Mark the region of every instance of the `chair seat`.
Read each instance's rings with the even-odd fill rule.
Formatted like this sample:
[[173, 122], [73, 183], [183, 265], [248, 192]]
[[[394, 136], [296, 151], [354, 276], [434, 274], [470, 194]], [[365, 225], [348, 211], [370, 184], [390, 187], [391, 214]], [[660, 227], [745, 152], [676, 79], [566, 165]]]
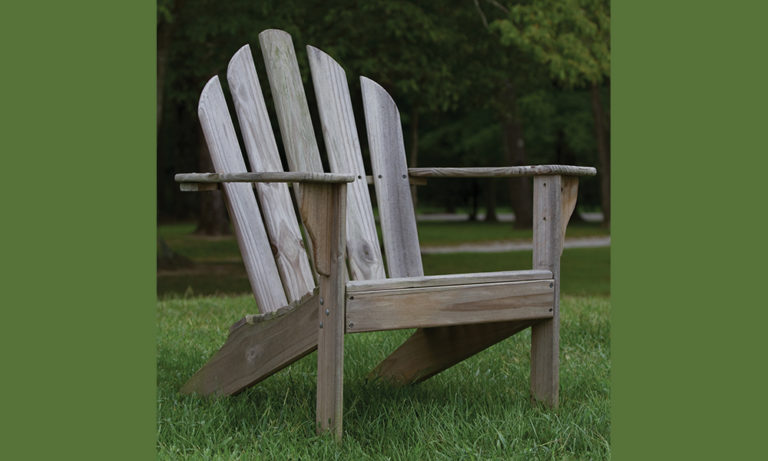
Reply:
[[346, 283], [346, 333], [409, 328], [417, 328], [551, 318], [554, 300], [554, 281], [552, 272], [547, 270], [525, 270], [466, 274], [429, 276], [387, 279], [372, 281], [351, 281]]
[[506, 271], [460, 274], [454, 274], [427, 276], [394, 278], [374, 280], [353, 280], [346, 283], [347, 294], [370, 291], [389, 290], [407, 288], [459, 285], [530, 280], [544, 280], [553, 278], [552, 272], [548, 270], [521, 270], [519, 271]]

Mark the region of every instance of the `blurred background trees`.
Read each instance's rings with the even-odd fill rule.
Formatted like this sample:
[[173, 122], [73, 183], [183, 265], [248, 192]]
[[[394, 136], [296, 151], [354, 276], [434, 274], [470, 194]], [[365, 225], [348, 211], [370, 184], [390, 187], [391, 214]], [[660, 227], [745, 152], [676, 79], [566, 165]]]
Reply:
[[[314, 102], [304, 44], [314, 45], [333, 56], [347, 71], [359, 127], [363, 125], [358, 76], [363, 75], [378, 81], [394, 96], [401, 113], [410, 166], [495, 166], [546, 163], [562, 163], [598, 166], [599, 177], [581, 181], [580, 206], [604, 212], [607, 226], [610, 208], [609, 39], [609, 0], [533, 0], [518, 2], [499, 0], [453, 0], [434, 2], [395, 0], [291, 0], [271, 1], [157, 0], [157, 121], [158, 221], [196, 220], [198, 233], [213, 235], [229, 231], [222, 199], [216, 194], [183, 194], [173, 182], [173, 173], [212, 170], [196, 114], [197, 99], [205, 82], [214, 74], [224, 75], [229, 58], [242, 44], [251, 43], [260, 77], [266, 75], [259, 57], [258, 32], [276, 27], [292, 34], [312, 111]], [[420, 209], [451, 211], [465, 207], [475, 219], [479, 205], [485, 209], [487, 220], [495, 220], [497, 207], [512, 207], [518, 227], [531, 226], [531, 188], [527, 180], [455, 181], [445, 188], [438, 179], [417, 191]], [[265, 97], [269, 99], [268, 84], [262, 80]], [[365, 133], [359, 133], [365, 151]]]

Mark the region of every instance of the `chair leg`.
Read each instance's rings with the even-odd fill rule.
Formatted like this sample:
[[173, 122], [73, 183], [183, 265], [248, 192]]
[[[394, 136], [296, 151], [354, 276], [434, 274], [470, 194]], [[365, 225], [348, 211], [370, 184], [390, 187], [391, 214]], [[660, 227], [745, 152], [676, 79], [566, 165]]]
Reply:
[[559, 402], [559, 319], [548, 319], [540, 322], [532, 326], [531, 337], [531, 364], [530, 383], [532, 400], [540, 401], [550, 407], [557, 407]]
[[[343, 309], [325, 309], [321, 306], [318, 340], [318, 362], [316, 419], [318, 433], [332, 431], [336, 439], [341, 440], [342, 434], [343, 410], [343, 356], [344, 342]], [[340, 317], [343, 322], [336, 322], [335, 317]]]
[[571, 201], [575, 204], [575, 200], [569, 200], [564, 210], [564, 197], [573, 197], [575, 193], [573, 182], [569, 181], [564, 184], [561, 176], [535, 176], [534, 181], [533, 242], [533, 269], [547, 269], [552, 271], [555, 281], [555, 293], [552, 319], [540, 321], [532, 327], [531, 342], [531, 367], [530, 382], [532, 399], [541, 401], [552, 408], [559, 404], [559, 307], [560, 285], [560, 257], [562, 249], [564, 226], [572, 211]]
[[343, 396], [343, 364], [345, 305], [344, 293], [345, 287], [344, 274], [346, 270], [345, 260], [346, 228], [346, 184], [304, 184], [302, 189], [300, 210], [310, 238], [314, 255], [314, 264], [320, 290], [318, 317], [318, 363], [316, 421], [318, 433], [332, 431], [336, 439], [340, 441], [342, 436]]
[[517, 321], [451, 326], [419, 329], [367, 375], [369, 379], [383, 379], [395, 385], [406, 385], [419, 383], [530, 326], [534, 321]]
[[182, 394], [215, 395], [234, 395], [259, 382], [315, 350], [317, 346], [317, 333], [319, 294], [315, 293], [299, 301], [289, 308], [284, 308], [265, 316], [255, 316], [256, 320], [248, 321], [245, 317], [230, 328], [230, 333], [224, 345], [181, 389]]

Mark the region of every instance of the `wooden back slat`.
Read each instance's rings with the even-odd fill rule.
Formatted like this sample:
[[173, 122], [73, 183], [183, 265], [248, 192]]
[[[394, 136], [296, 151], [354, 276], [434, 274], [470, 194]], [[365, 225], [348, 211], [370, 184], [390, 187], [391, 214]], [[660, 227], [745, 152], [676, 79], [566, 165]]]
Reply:
[[312, 77], [322, 126], [325, 145], [331, 171], [335, 173], [345, 173], [357, 175], [357, 179], [347, 187], [347, 250], [350, 272], [352, 280], [374, 280], [386, 278], [383, 261], [376, 230], [361, 152], [346, 75], [342, 67], [324, 52], [311, 46], [307, 46]]
[[[223, 188], [248, 277], [261, 313], [272, 312], [287, 304], [287, 301], [260, 214], [258, 205], [251, 185], [246, 183], [224, 183]], [[198, 107], [198, 114], [216, 173], [246, 173], [246, 168], [219, 80], [217, 76], [209, 80], [201, 94]]]
[[403, 137], [398, 109], [391, 97], [379, 84], [365, 77], [360, 77], [369, 147], [388, 270], [390, 277], [424, 276], [417, 232], [415, 215], [411, 196]]
[[323, 168], [312, 124], [306, 97], [291, 37], [287, 32], [271, 29], [259, 33], [259, 40], [266, 67], [272, 95], [274, 101], [281, 134], [289, 166], [292, 171], [322, 172]]
[[[256, 188], [273, 252], [288, 300], [292, 302], [300, 299], [315, 288], [312, 273], [295, 212], [291, 200], [287, 184], [283, 183], [257, 183]], [[255, 172], [279, 172], [283, 170], [274, 136], [249, 45], [244, 45], [231, 59], [228, 67], [227, 76], [249, 161], [251, 170]]]

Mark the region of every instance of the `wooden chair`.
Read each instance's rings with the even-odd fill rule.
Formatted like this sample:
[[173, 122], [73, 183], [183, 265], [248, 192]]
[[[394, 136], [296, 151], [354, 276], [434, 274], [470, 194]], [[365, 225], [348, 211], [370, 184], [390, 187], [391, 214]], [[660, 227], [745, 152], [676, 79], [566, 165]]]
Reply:
[[[343, 346], [345, 334], [417, 327], [414, 334], [370, 373], [399, 385], [419, 382], [526, 328], [532, 327], [530, 386], [532, 397], [551, 406], [558, 405], [560, 263], [565, 227], [575, 206], [578, 176], [595, 175], [595, 168], [552, 165], [497, 168], [407, 168], [399, 113], [393, 100], [383, 88], [365, 76], [360, 78], [371, 161], [387, 265], [379, 245], [352, 107], [345, 71], [329, 56], [315, 47], [307, 47], [330, 173], [324, 173], [290, 34], [277, 30], [265, 30], [259, 38], [290, 172], [283, 170], [249, 45], [242, 47], [230, 60], [227, 77], [252, 172], [247, 171], [218, 77], [211, 78], [201, 93], [198, 112], [216, 173], [176, 174], [182, 190], [208, 190], [222, 187], [260, 315], [247, 315], [232, 326], [226, 344], [183, 386], [182, 393], [231, 395], [255, 384], [316, 349], [318, 353], [317, 400], [317, 431], [332, 430], [339, 439], [342, 433]], [[432, 177], [504, 177], [534, 176], [534, 219], [533, 266], [531, 270], [432, 276], [424, 276], [409, 183]], [[291, 182], [307, 237], [305, 244], [287, 185]]]

